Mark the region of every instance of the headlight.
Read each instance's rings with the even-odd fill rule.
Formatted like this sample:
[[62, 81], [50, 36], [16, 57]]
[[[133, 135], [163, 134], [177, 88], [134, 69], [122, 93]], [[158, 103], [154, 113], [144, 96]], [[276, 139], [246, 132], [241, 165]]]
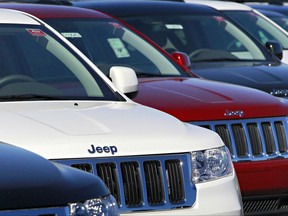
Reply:
[[230, 153], [227, 147], [222, 147], [220, 148], [210, 149], [202, 151], [192, 152], [192, 181], [194, 184], [218, 179], [226, 176], [232, 174], [233, 170], [233, 165], [231, 159]]
[[70, 216], [118, 216], [119, 214], [116, 199], [111, 195], [105, 197], [93, 199], [88, 200], [83, 203], [74, 203], [70, 204]]

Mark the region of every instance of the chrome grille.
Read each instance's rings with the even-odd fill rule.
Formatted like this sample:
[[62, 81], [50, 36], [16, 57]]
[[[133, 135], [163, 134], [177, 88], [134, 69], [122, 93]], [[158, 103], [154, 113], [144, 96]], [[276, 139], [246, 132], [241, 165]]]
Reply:
[[56, 160], [56, 162], [71, 166], [90, 172], [99, 176], [104, 182], [116, 199], [121, 213], [125, 212], [141, 210], [161, 210], [187, 207], [191, 207], [195, 201], [196, 197], [196, 188], [191, 182], [190, 170], [189, 169], [191, 161], [190, 154], [173, 154], [171, 155], [147, 156], [100, 158], [81, 159], [65, 160]]
[[217, 132], [223, 141], [230, 150], [233, 161], [250, 160], [265, 160], [270, 158], [281, 157], [288, 158], [287, 149], [287, 134], [288, 129], [287, 124], [287, 117], [276, 117], [274, 118], [246, 119], [221, 121], [197, 122], [190, 122], [193, 124], [207, 128]]

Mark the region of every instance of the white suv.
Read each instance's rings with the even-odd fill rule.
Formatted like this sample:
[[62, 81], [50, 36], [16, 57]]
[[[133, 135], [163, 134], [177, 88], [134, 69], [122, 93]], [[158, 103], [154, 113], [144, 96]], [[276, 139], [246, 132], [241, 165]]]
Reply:
[[147, 215], [215, 215], [219, 214], [234, 215], [242, 215], [242, 206], [238, 183], [229, 152], [218, 135], [210, 130], [184, 123], [165, 113], [133, 102], [122, 93], [137, 92], [137, 79], [133, 69], [122, 67], [111, 67], [110, 76], [115, 85], [86, 57], [67, 40], [46, 24], [31, 15], [13, 10], [0, 9], [0, 116], [1, 120], [0, 135], [1, 141], [13, 144], [34, 152], [48, 159], [90, 172], [101, 177], [111, 190], [121, 208], [119, 213], [143, 212]]

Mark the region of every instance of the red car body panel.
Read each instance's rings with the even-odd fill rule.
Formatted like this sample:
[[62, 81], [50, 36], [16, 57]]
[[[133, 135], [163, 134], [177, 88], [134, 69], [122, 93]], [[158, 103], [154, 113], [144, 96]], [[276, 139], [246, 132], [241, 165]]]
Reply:
[[[263, 92], [245, 87], [204, 80], [200, 78], [177, 78], [139, 78], [139, 91], [134, 100], [140, 103], [166, 112], [176, 117], [185, 122], [206, 121], [212, 121], [219, 120], [223, 121], [237, 119], [280, 117], [288, 116], [288, 100], [280, 99]], [[272, 160], [243, 162], [235, 162], [234, 164], [238, 177], [243, 196], [256, 195], [265, 195], [283, 193], [288, 194], [288, 159], [274, 159], [272, 163]], [[7, 4], [1, 3], [0, 7], [22, 10], [40, 18], [45, 20], [51, 18], [56, 19], [81, 17], [86, 18], [90, 17], [102, 19], [103, 18], [109, 18], [105, 15], [84, 9], [70, 7], [24, 4]], [[226, 115], [228, 111], [235, 111], [239, 110], [243, 111], [243, 115]]]
[[[180, 78], [139, 78], [139, 92], [134, 100], [140, 103], [166, 112], [176, 117], [185, 122], [202, 121], [239, 119], [239, 116], [229, 116], [225, 115], [227, 110], [242, 110], [244, 114], [241, 118], [255, 118], [287, 115], [287, 109], [288, 101], [282, 100], [260, 91], [240, 86], [232, 85], [221, 85], [222, 83], [198, 79]], [[259, 107], [265, 107], [265, 109], [259, 109]], [[190, 94], [192, 90], [194, 94]]]
[[276, 159], [272, 162], [270, 161], [246, 162], [233, 163], [238, 177], [241, 190], [242, 196], [259, 196], [264, 195], [266, 196], [271, 195], [288, 194], [288, 174], [287, 159]]

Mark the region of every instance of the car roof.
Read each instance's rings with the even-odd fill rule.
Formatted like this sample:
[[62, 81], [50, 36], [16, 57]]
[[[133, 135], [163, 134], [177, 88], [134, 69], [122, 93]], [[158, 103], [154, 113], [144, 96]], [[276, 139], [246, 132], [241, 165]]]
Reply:
[[194, 3], [206, 5], [214, 8], [218, 10], [242, 10], [246, 11], [249, 10], [249, 11], [253, 9], [249, 6], [244, 4], [233, 2], [222, 1], [204, 0], [185, 0], [185, 2], [190, 3]]
[[[129, 10], [129, 15], [146, 15], [148, 10], [150, 15], [157, 14], [155, 15], [164, 14], [191, 14], [191, 12], [194, 14], [214, 14], [219, 15], [219, 13], [214, 9], [204, 5], [192, 4], [187, 4], [182, 2], [162, 1], [137, 1], [133, 0], [129, 1], [108, 1], [90, 0], [88, 1], [78, 1], [72, 2], [74, 6], [86, 7], [89, 8], [101, 11], [101, 9], [108, 9], [107, 11], [116, 16], [126, 15], [126, 11]], [[161, 10], [158, 9], [161, 8]]]
[[22, 3], [0, 3], [0, 8], [6, 8], [24, 11], [27, 13], [30, 13], [37, 17], [41, 19], [44, 18], [97, 18], [101, 19], [106, 18], [111, 18], [103, 13], [88, 9], [69, 6], [59, 5], [38, 4]]
[[0, 23], [5, 24], [26, 24], [39, 25], [40, 23], [36, 20], [30, 16], [21, 12], [15, 10], [3, 9], [0, 8]]
[[270, 5], [263, 4], [265, 5], [259, 4], [249, 4], [251, 7], [257, 10], [259, 9], [273, 11], [284, 14], [285, 15], [287, 15], [288, 13], [288, 6], [286, 5], [272, 5], [268, 4]]

